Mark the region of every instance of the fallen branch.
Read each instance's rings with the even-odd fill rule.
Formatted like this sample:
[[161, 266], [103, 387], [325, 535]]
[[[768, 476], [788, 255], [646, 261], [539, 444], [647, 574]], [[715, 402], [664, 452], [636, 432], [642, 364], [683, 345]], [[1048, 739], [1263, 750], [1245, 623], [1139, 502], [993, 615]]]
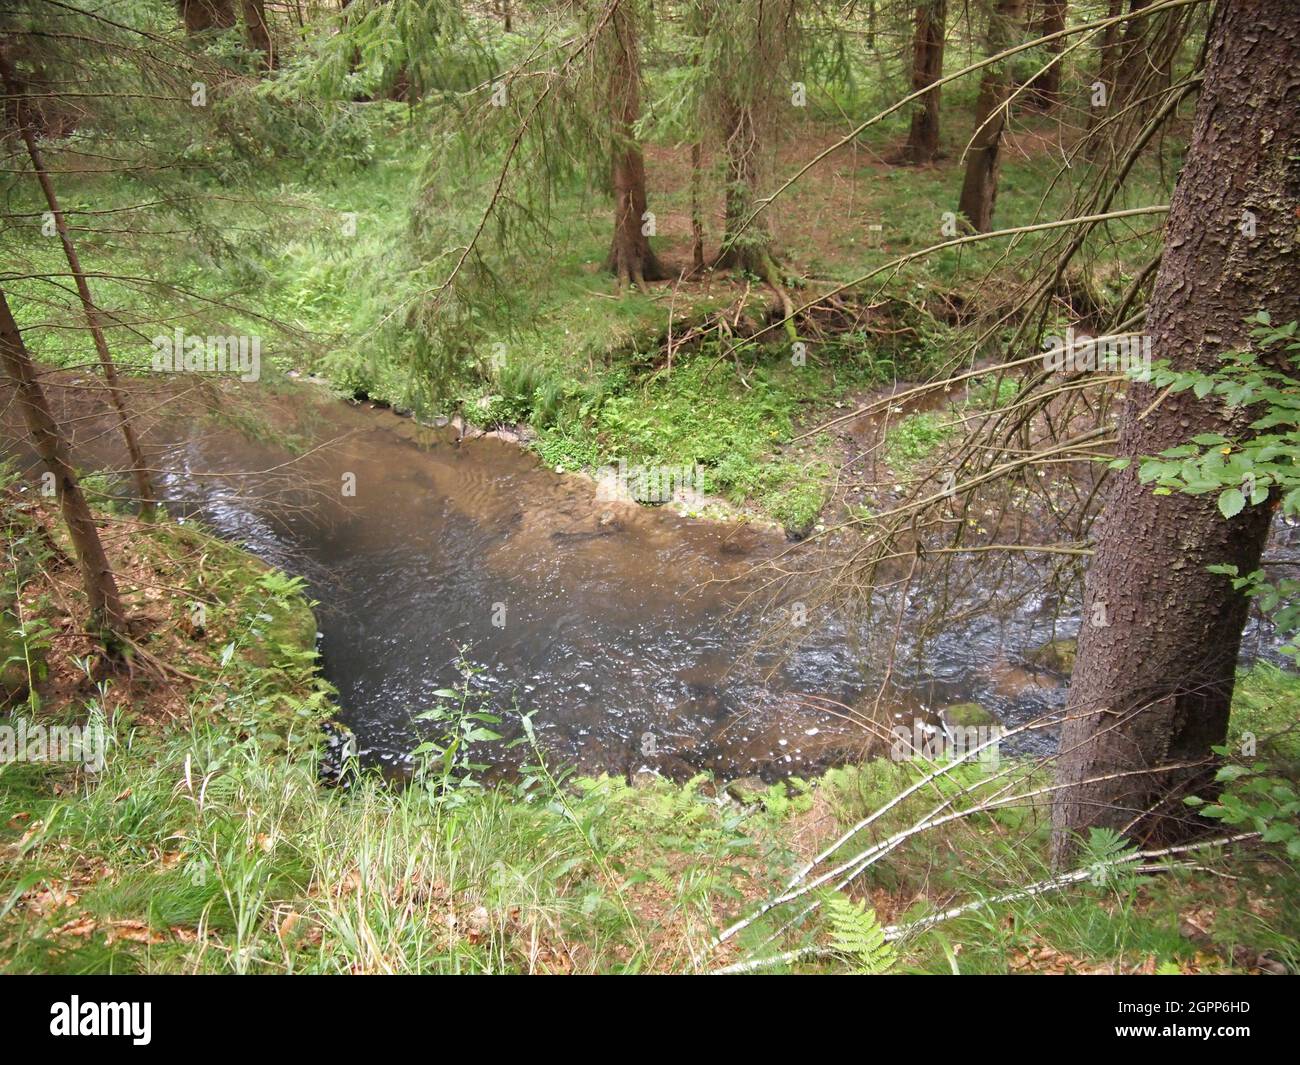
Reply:
[[[1092, 878], [1101, 870], [1233, 844], [1260, 838], [1259, 832], [1249, 832], [1192, 844], [1138, 852], [1062, 874], [1014, 891], [986, 898], [980, 898], [909, 923], [887, 926], [884, 931], [886, 941], [893, 942], [980, 909], [1042, 895]], [[812, 958], [832, 956], [837, 952], [828, 947], [809, 946], [775, 955], [736, 963], [712, 971], [711, 975], [743, 974], [774, 966]], [[1142, 875], [1173, 871], [1186, 866], [1182, 864], [1140, 865], [1136, 871]]]

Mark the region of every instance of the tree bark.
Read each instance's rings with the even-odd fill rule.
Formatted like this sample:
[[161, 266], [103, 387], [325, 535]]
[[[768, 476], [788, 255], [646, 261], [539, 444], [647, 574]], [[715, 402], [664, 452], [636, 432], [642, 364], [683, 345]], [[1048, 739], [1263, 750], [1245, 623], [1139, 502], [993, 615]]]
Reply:
[[634, 130], [640, 115], [640, 64], [636, 17], [627, 0], [620, 0], [610, 17], [607, 32], [611, 35], [612, 55], [609, 91], [614, 114], [615, 140], [612, 163], [612, 183], [615, 202], [613, 239], [606, 267], [618, 278], [620, 289], [630, 281], [644, 290], [646, 281], [662, 280], [667, 276], [651, 248], [646, 230], [647, 201], [644, 158]]
[[[1010, 91], [1010, 77], [1004, 62], [987, 68], [982, 79], [976, 109], [976, 133], [969, 148], [959, 208], [976, 232], [985, 232], [990, 229], [995, 206], [1001, 163], [1001, 142], [1006, 119], [1005, 110]], [[990, 17], [988, 52], [991, 56], [1007, 48], [1023, 15], [1025, 0], [999, 0]]]
[[[1121, 419], [1118, 453], [1134, 461], [1111, 481], [1095, 531], [1097, 547], [1085, 584], [1084, 617], [1061, 740], [1053, 821], [1053, 860], [1060, 866], [1071, 858], [1077, 834], [1102, 825], [1139, 836], [1175, 835], [1187, 827], [1180, 798], [1212, 779], [1211, 747], [1225, 742], [1237, 657], [1249, 602], [1209, 565], [1234, 563], [1243, 574], [1257, 568], [1274, 504], [1248, 507], [1229, 521], [1218, 512], [1216, 494], [1158, 496], [1137, 481], [1137, 461], [1209, 431], [1240, 439], [1255, 413], [1225, 410], [1216, 399], [1198, 400], [1191, 391], [1158, 399], [1152, 386], [1131, 386]], [[1278, 323], [1300, 319], [1295, 213], [1300, 187], [1300, 84], [1294, 73], [1300, 50], [1300, 11], [1291, 0], [1227, 0], [1215, 25], [1188, 154], [1171, 202], [1164, 251], [1148, 310], [1147, 327], [1155, 358], [1168, 358], [1176, 369], [1213, 371], [1223, 353], [1248, 344], [1247, 316], [1266, 308]], [[1242, 232], [1243, 211], [1255, 215], [1254, 237]]]
[[232, 29], [236, 24], [234, 0], [178, 0], [179, 11], [187, 34], [193, 34], [216, 30]]
[[[1027, 90], [1028, 102], [1033, 106], [1046, 110], [1054, 109], [1061, 101], [1061, 62], [1054, 62], [1051, 66], [1030, 81]], [[1069, 0], [1044, 0], [1042, 10], [1033, 30], [1035, 36], [1042, 37], [1062, 31], [1065, 27]], [[1051, 57], [1058, 57], [1064, 49], [1064, 38], [1049, 43], [1045, 47]]]
[[247, 43], [250, 49], [261, 54], [263, 68], [268, 71], [275, 69], [278, 57], [276, 53], [265, 11], [265, 0], [241, 0], [241, 7]]
[[16, 99], [18, 127], [59, 235], [105, 378], [105, 387], [118, 417], [119, 427], [125, 442], [142, 509], [147, 514], [153, 511], [157, 501], [142, 450], [137, 439], [124, 393], [118, 382], [116, 370], [88, 284], [35, 136], [16, 74], [4, 50], [0, 48], [0, 80], [9, 95]]
[[751, 109], [734, 100], [727, 102], [724, 108], [724, 127], [727, 131], [726, 152], [727, 159], [724, 198], [724, 232], [723, 249], [717, 261], [717, 266], [744, 269], [762, 277], [764, 258], [769, 256], [770, 237], [761, 216], [751, 219], [759, 177], [758, 170], [760, 139]]
[[[1110, 106], [1115, 106], [1131, 87], [1140, 80], [1147, 62], [1148, 40], [1151, 29], [1151, 17], [1141, 18], [1131, 18], [1125, 22], [1116, 54], [1114, 84], [1111, 88]], [[1129, 14], [1134, 15], [1150, 5], [1151, 0], [1130, 0]]]
[[61, 508], [79, 564], [90, 608], [90, 629], [107, 634], [106, 646], [114, 650], [114, 635], [127, 633], [126, 616], [113, 573], [105, 552], [92, 514], [81, 491], [75, 471], [69, 459], [67, 445], [52, 415], [36, 371], [8, 305], [5, 293], [0, 289], [0, 362], [6, 375], [12, 379], [35, 449], [56, 480]]
[[[1097, 80], [1103, 85], [1108, 99], [1114, 93], [1116, 71], [1118, 66], [1119, 46], [1123, 23], [1112, 23], [1103, 31], [1099, 52]], [[1088, 131], [1093, 130], [1105, 116], [1107, 108], [1103, 107], [1091, 107], [1089, 114]], [[1109, 0], [1106, 18], [1111, 19], [1116, 18], [1123, 12], [1123, 0]], [[1095, 147], [1089, 151], [1089, 155], [1095, 154]], [[1090, 107], [1092, 90], [1090, 86]]]
[[[912, 88], [914, 92], [932, 85], [942, 77], [946, 32], [947, 0], [926, 0], [915, 8], [915, 31], [913, 45]], [[920, 165], [932, 163], [938, 155], [940, 128], [940, 89], [936, 88], [914, 104], [905, 156], [910, 163]]]
[[692, 245], [692, 272], [696, 277], [702, 274], [705, 268], [703, 215], [701, 200], [701, 191], [703, 171], [702, 162], [702, 144], [697, 141], [691, 144], [691, 167], [690, 202]]

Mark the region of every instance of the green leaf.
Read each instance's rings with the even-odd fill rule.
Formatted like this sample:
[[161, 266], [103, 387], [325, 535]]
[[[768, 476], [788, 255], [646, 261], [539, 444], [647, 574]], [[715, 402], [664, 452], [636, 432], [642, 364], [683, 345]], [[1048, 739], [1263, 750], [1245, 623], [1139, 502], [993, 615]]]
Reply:
[[1219, 496], [1218, 505], [1220, 511], [1224, 517], [1230, 519], [1240, 513], [1245, 505], [1245, 499], [1241, 491], [1234, 488], [1224, 492]]

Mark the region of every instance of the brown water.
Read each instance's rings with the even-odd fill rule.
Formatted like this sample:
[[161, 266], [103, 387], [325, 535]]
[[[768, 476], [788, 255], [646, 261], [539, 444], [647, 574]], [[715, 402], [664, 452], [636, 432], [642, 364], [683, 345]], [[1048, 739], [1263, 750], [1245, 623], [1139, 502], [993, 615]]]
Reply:
[[[850, 704], [880, 684], [888, 635], [833, 619], [812, 620], [801, 643], [780, 653], [754, 649], [775, 618], [772, 608], [741, 604], [752, 566], [787, 546], [778, 531], [686, 519], [664, 509], [598, 501], [591, 480], [555, 474], [515, 445], [489, 438], [463, 442], [382, 409], [330, 399], [311, 386], [250, 386], [246, 402], [275, 427], [252, 436], [240, 428], [238, 393], [224, 392], [219, 416], [198, 416], [192, 394], [144, 383], [135, 398], [148, 450], [162, 471], [159, 485], [173, 512], [198, 517], [219, 534], [309, 582], [317, 610], [324, 673], [338, 689], [341, 717], [356, 733], [363, 760], [400, 770], [419, 737], [414, 715], [436, 703], [435, 691], [461, 682], [461, 654], [475, 669], [471, 682], [497, 712], [534, 711], [537, 733], [549, 756], [587, 771], [633, 772], [644, 766], [680, 777], [704, 768], [729, 776], [804, 774], [861, 751], [867, 737], [827, 700]], [[887, 710], [908, 724], [920, 708], [976, 699], [1014, 724], [1059, 702], [1058, 682], [1037, 672], [1008, 688], [1008, 676], [1021, 664], [1010, 650], [1050, 638], [1054, 603], [1001, 620], [983, 612], [920, 647], [904, 627]], [[76, 430], [78, 461], [102, 467], [117, 461], [116, 437], [94, 391], [51, 387], [52, 398]], [[512, 757], [500, 749], [486, 751], [488, 761]]]

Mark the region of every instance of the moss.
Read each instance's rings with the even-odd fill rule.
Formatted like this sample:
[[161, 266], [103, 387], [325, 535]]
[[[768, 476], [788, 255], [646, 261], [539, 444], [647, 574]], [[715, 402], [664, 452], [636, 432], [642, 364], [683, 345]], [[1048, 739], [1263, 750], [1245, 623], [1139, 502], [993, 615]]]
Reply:
[[1073, 671], [1077, 649], [1077, 640], [1073, 638], [1060, 638], [1048, 642], [1030, 651], [1026, 657], [1029, 664], [1033, 666], [1067, 676]]
[[945, 721], [951, 726], [965, 728], [969, 727], [992, 726], [998, 723], [997, 718], [978, 703], [974, 702], [965, 702], [944, 707], [941, 713]]
[[250, 629], [251, 640], [246, 650], [249, 660], [259, 666], [270, 666], [282, 653], [315, 653], [317, 623], [310, 604], [301, 593], [294, 591], [265, 602], [261, 612]]
[[789, 536], [795, 539], [803, 539], [812, 531], [824, 505], [826, 497], [826, 488], [821, 479], [793, 483], [778, 489], [770, 499], [769, 506], [773, 517], [781, 523]]

